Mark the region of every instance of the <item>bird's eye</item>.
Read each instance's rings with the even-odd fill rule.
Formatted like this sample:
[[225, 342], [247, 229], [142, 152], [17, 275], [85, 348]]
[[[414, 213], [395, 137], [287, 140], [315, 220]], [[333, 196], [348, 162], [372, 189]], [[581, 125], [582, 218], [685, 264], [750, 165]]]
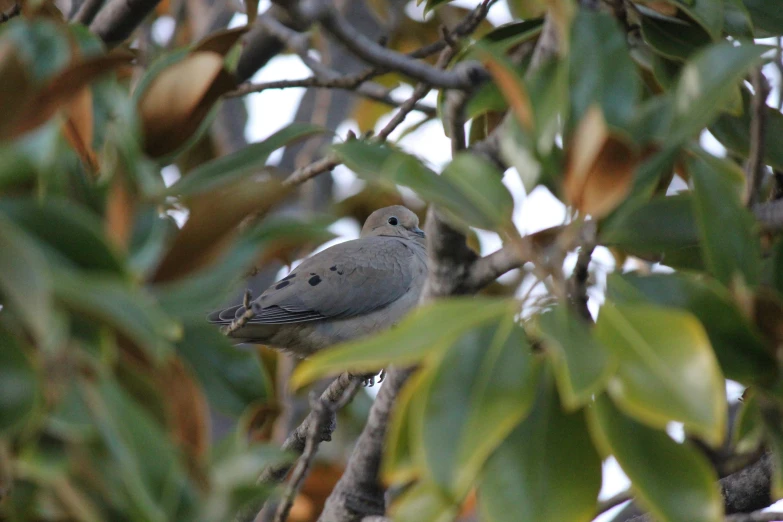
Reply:
[[388, 223], [394, 226], [398, 225], [398, 219], [395, 217], [393, 216], [388, 219]]

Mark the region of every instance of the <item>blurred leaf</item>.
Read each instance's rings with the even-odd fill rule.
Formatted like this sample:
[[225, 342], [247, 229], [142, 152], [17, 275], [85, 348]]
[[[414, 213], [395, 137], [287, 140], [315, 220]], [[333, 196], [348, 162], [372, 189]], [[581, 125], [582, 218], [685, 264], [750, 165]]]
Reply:
[[732, 443], [737, 453], [750, 453], [757, 450], [764, 441], [764, 427], [757, 395], [751, 389], [746, 391], [743, 395], [740, 409], [736, 417]]
[[56, 75], [28, 101], [19, 115], [15, 120], [15, 124], [4, 133], [6, 138], [17, 136], [30, 131], [41, 125], [51, 118], [60, 108], [73, 102], [83, 91], [85, 87], [99, 77], [123, 65], [129, 64], [133, 56], [126, 52], [115, 51], [108, 54], [77, 61]]
[[409, 378], [395, 400], [382, 460], [381, 465], [381, 477], [387, 483], [403, 483], [421, 478], [424, 474], [425, 463], [416, 458], [422, 454], [422, 445], [421, 428], [424, 422], [423, 418], [425, 403], [419, 398], [425, 395], [437, 367], [419, 367]]
[[525, 420], [516, 428], [487, 461], [480, 485], [480, 506], [488, 522], [587, 521], [594, 519], [596, 501], [601, 485], [601, 460], [590, 440], [583, 412], [564, 413], [551, 378], [548, 374], [546, 378], [540, 379], [533, 409]]
[[655, 518], [662, 521], [723, 522], [723, 503], [714, 470], [703, 454], [686, 444], [675, 443], [664, 431], [654, 430], [632, 420], [617, 410], [605, 396], [600, 396], [592, 408], [588, 409], [588, 419], [591, 432], [595, 442], [605, 454], [614, 456], [631, 481], [632, 487], [644, 504], [651, 509]]
[[572, 113], [571, 119], [574, 124], [582, 120], [592, 105], [598, 102], [609, 127], [624, 127], [633, 115], [634, 108], [639, 99], [641, 83], [628, 50], [625, 35], [614, 18], [608, 14], [581, 9], [572, 26], [570, 49], [570, 88]]
[[684, 61], [690, 58], [694, 53], [710, 43], [712, 39], [707, 31], [695, 24], [687, 24], [681, 21], [677, 22], [663, 20], [652, 17], [642, 16], [641, 21], [642, 34], [645, 40], [655, 52], [669, 59]]
[[773, 502], [783, 498], [783, 470], [780, 465], [783, 464], [783, 417], [778, 403], [773, 403], [764, 397], [759, 395], [759, 409], [766, 436], [765, 439], [771, 449], [770, 454], [772, 458], [770, 494]]
[[107, 243], [101, 226], [94, 215], [65, 199], [49, 196], [43, 205], [31, 199], [6, 199], [0, 202], [0, 214], [4, 215], [61, 256], [81, 268], [122, 275], [126, 272], [121, 259], [113, 246]]
[[116, 280], [104, 277], [80, 275], [61, 269], [52, 280], [56, 298], [69, 308], [112, 326], [137, 344], [158, 362], [172, 353], [170, 342], [181, 337], [181, 327], [163, 313], [150, 297]]
[[528, 19], [535, 18], [545, 15], [547, 4], [546, 0], [508, 0], [508, 6], [514, 18], [519, 19]]
[[418, 522], [452, 522], [459, 513], [458, 507], [434, 483], [420, 482], [414, 485], [399, 498], [391, 507], [392, 520], [396, 522], [404, 522], [414, 520]]
[[659, 196], [607, 222], [601, 229], [599, 235], [601, 244], [622, 248], [626, 252], [644, 259], [656, 261], [675, 268], [688, 268], [701, 269], [704, 265], [701, 255], [700, 239], [690, 194], [685, 193], [672, 196]]
[[130, 503], [131, 513], [145, 520], [162, 522], [167, 520], [186, 519], [195, 515], [192, 511], [195, 506], [195, 492], [177, 458], [178, 453], [169, 440], [168, 436], [146, 411], [132, 399], [114, 382], [104, 377], [96, 385], [82, 381], [82, 392], [91, 414], [110, 456]]
[[3, 79], [7, 95], [0, 97], [0, 137], [14, 123], [26, 104], [33, 95], [33, 86], [25, 64], [19, 56], [10, 39], [0, 41], [0, 75]]
[[140, 114], [144, 129], [144, 149], [151, 157], [159, 157], [177, 149], [196, 131], [213, 106], [223, 94], [236, 87], [236, 80], [224, 68], [222, 55], [209, 51], [196, 51], [184, 56], [180, 53], [166, 58], [148, 70], [148, 81], [140, 80], [137, 96]]
[[39, 85], [48, 80], [56, 73], [64, 69], [71, 58], [71, 47], [63, 30], [64, 26], [53, 21], [41, 19], [33, 20], [28, 20], [20, 18], [4, 27], [3, 36], [13, 43], [22, 62], [26, 65], [29, 76], [34, 83]]
[[525, 128], [529, 130], [533, 128], [534, 122], [533, 108], [523, 80], [516, 67], [505, 56], [488, 48], [482, 50], [482, 56], [484, 63], [507, 102], [512, 109], [517, 121]]
[[260, 217], [282, 201], [290, 189], [284, 187], [276, 180], [271, 179], [263, 182], [248, 180], [241, 181], [225, 188], [221, 191], [202, 195], [191, 202], [189, 218], [174, 240], [169, 250], [160, 263], [153, 277], [154, 282], [170, 281], [191, 273], [215, 261], [229, 246], [239, 224], [251, 213]]
[[91, 91], [89, 87], [84, 87], [75, 96], [72, 101], [64, 106], [64, 115], [63, 134], [71, 146], [77, 153], [84, 164], [94, 171], [98, 171], [97, 160], [92, 148], [94, 127], [93, 122], [93, 100]]
[[6, 218], [0, 216], [0, 290], [3, 304], [21, 320], [40, 343], [48, 338], [48, 331], [52, 318], [52, 292], [49, 268], [42, 253], [32, 239]]
[[438, 355], [449, 346], [464, 332], [476, 326], [507, 314], [516, 306], [513, 301], [478, 298], [456, 298], [437, 302], [415, 309], [394, 328], [372, 336], [343, 344], [318, 353], [301, 363], [290, 378], [291, 387], [299, 388], [323, 376], [334, 375], [342, 371], [367, 372], [380, 369], [390, 364], [402, 365], [417, 362], [433, 354]]
[[764, 46], [745, 44], [736, 46], [729, 42], [722, 42], [713, 45], [696, 54], [685, 66], [675, 91], [675, 112], [668, 143], [680, 143], [692, 137], [717, 118], [720, 111], [724, 109], [734, 94], [737, 84], [747, 72], [769, 48]]
[[[361, 177], [368, 180], [379, 181], [393, 188], [397, 185], [407, 186], [417, 192], [423, 199], [439, 205], [458, 223], [491, 230], [501, 229], [508, 226], [512, 202], [510, 195], [502, 183], [502, 174], [486, 161], [466, 155], [458, 155], [451, 164], [446, 167], [443, 175], [439, 176], [415, 157], [388, 146], [356, 140], [352, 140], [333, 147], [340, 158]], [[478, 185], [472, 180], [481, 179]], [[491, 208], [488, 203], [495, 205]]]
[[753, 23], [749, 12], [743, 3], [743, 0], [725, 0], [724, 7], [724, 31], [734, 37], [739, 37], [752, 38], [754, 31]]
[[185, 329], [185, 334], [177, 344], [177, 351], [187, 362], [203, 387], [211, 405], [220, 412], [236, 417], [242, 414], [251, 403], [271, 398], [273, 392], [271, 383], [255, 352], [236, 347], [215, 327], [206, 323], [192, 325]]
[[493, 165], [483, 158], [467, 153], [459, 153], [446, 167], [440, 177], [445, 180], [468, 200], [470, 204], [459, 211], [452, 205], [451, 210], [456, 214], [475, 226], [492, 230], [501, 230], [512, 226], [511, 220], [514, 204], [511, 194], [502, 181], [503, 174]]
[[736, 306], [730, 293], [714, 280], [680, 273], [676, 274], [653, 274], [646, 276], [631, 274], [612, 274], [607, 279], [607, 299], [624, 304], [651, 302], [660, 306], [683, 309], [695, 315], [704, 327], [723, 371], [727, 378], [747, 384], [770, 381], [777, 373], [777, 366], [772, 355], [754, 327]]
[[663, 0], [679, 8], [703, 28], [710, 35], [713, 40], [718, 40], [721, 36], [724, 19], [724, 0]]
[[165, 195], [192, 196], [222, 188], [229, 184], [239, 181], [257, 172], [263, 168], [270, 154], [276, 150], [297, 141], [325, 131], [322, 127], [305, 123], [292, 123], [262, 141], [247, 146], [231, 154], [217, 158], [202, 164], [185, 174], [165, 191]]
[[30, 157], [17, 147], [10, 145], [0, 145], [0, 195], [15, 187], [32, 181], [36, 172], [35, 166]]
[[[743, 109], [741, 116], [735, 116], [723, 113], [720, 118], [709, 127], [710, 132], [729, 150], [744, 157], [748, 157], [750, 140], [748, 130], [751, 124], [750, 95], [746, 89], [741, 89]], [[783, 114], [774, 108], [766, 107], [765, 123], [766, 127], [764, 153], [764, 161], [775, 169], [783, 171], [783, 148], [777, 146], [777, 137], [783, 135]]]
[[574, 133], [567, 154], [567, 164], [563, 182], [565, 195], [568, 201], [583, 213], [599, 218], [608, 214], [625, 198], [632, 185], [634, 172], [640, 160], [639, 156], [627, 143], [610, 134], [600, 108], [593, 105], [585, 114]]
[[[192, 50], [195, 52], [213, 52], [218, 54], [224, 56], [236, 45], [252, 24], [255, 14], [248, 9], [248, 24], [233, 28], [214, 31], [199, 42], [194, 45]], [[247, 0], [246, 4], [250, 7], [251, 3], [255, 8], [257, 14], [258, 0]]]
[[731, 165], [708, 154], [700, 152], [695, 157], [689, 158], [687, 165], [694, 187], [693, 206], [700, 230], [702, 251], [711, 273], [726, 286], [731, 287], [737, 275], [742, 275], [745, 284], [756, 286], [760, 278], [760, 267], [761, 249], [756, 229], [757, 225], [754, 217], [745, 209], [732, 185], [741, 174], [738, 168], [735, 172]]
[[460, 501], [467, 493], [487, 458], [527, 414], [533, 402], [537, 380], [537, 368], [522, 328], [514, 323], [511, 315], [502, 318], [464, 333], [446, 353], [435, 368], [429, 385], [413, 401], [424, 401], [421, 431], [413, 436], [423, 440], [422, 452], [433, 481], [455, 501]]
[[614, 351], [619, 359], [619, 366], [616, 374], [610, 379], [607, 389], [609, 394], [622, 410], [651, 426], [663, 429], [672, 421], [683, 423], [687, 432], [695, 433], [713, 446], [719, 445], [725, 437], [726, 412], [725, 386], [722, 374], [703, 327], [691, 314], [648, 305], [615, 305], [607, 302], [601, 309], [595, 332], [597, 338]]
[[552, 361], [556, 381], [563, 405], [568, 411], [573, 411], [587, 404], [593, 396], [603, 390], [617, 366], [617, 356], [595, 338], [586, 324], [579, 318], [575, 316], [564, 306], [557, 306], [554, 310], [539, 315], [539, 325], [544, 341], [544, 352]]
[[0, 433], [13, 429], [21, 425], [28, 416], [32, 414], [38, 394], [38, 378], [35, 371], [16, 338], [6, 331], [0, 328], [0, 381], [2, 385], [0, 389]]
[[759, 37], [777, 35], [783, 35], [783, 12], [774, 5], [764, 0], [742, 0], [752, 19], [753, 24], [757, 29], [755, 37]]

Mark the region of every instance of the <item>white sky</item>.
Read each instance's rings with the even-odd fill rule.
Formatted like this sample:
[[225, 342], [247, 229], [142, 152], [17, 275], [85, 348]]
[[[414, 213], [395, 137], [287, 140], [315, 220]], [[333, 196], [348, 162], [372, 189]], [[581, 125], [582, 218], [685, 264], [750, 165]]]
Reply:
[[[564, 223], [567, 209], [546, 189], [540, 186], [527, 195], [514, 169], [509, 169], [502, 178], [515, 200], [514, 222], [521, 233], [526, 234]], [[305, 89], [284, 89], [252, 94], [246, 97], [249, 115], [246, 137], [251, 143], [262, 140], [291, 122]], [[443, 167], [450, 159], [450, 145], [438, 120], [423, 125], [397, 142], [404, 150], [415, 155], [437, 170]], [[255, 82], [309, 77], [310, 71], [296, 56], [277, 56], [252, 78]], [[604, 480], [600, 498], [605, 499], [628, 488], [629, 481], [612, 457], [604, 465]], [[336, 198], [341, 199], [359, 191], [362, 185], [347, 167], [339, 166], [334, 172]], [[606, 274], [614, 269], [614, 258], [605, 248], [598, 248], [594, 254], [592, 267], [596, 269], [598, 282], [602, 283]], [[340, 236], [334, 241], [322, 246], [319, 250], [336, 243], [359, 237], [359, 225], [351, 220], [343, 219], [334, 224], [333, 231]], [[483, 255], [500, 248], [500, 238], [493, 232], [478, 231]], [[488, 17], [496, 26], [511, 20], [505, 3], [497, 3], [491, 10]], [[173, 21], [164, 17], [155, 24], [152, 31], [158, 41], [165, 41], [173, 28]], [[774, 104], [780, 95], [780, 77], [775, 67], [766, 67], [765, 72], [776, 87], [769, 102]], [[395, 141], [405, 128], [424, 118], [420, 113], [412, 112], [391, 136], [390, 140]], [[723, 147], [710, 135], [705, 133], [701, 144], [715, 155], [724, 155]], [[344, 137], [349, 129], [359, 132], [356, 122], [347, 121], [337, 129], [337, 135]], [[404, 100], [413, 89], [406, 86], [394, 90], [393, 97]], [[421, 17], [421, 10], [412, 1], [405, 12], [413, 18]], [[595, 316], [601, 297], [600, 292], [592, 294], [590, 308]], [[743, 389], [738, 385], [729, 383], [729, 398], [737, 398]], [[669, 432], [675, 439], [682, 440], [682, 428], [673, 424]], [[167, 169], [165, 174], [170, 183], [179, 176], [175, 170]], [[237, 15], [230, 26], [244, 25], [246, 19], [243, 15]], [[595, 520], [604, 522], [611, 519], [618, 507]], [[453, 3], [471, 8], [478, 2], [464, 0]], [[380, 130], [391, 117], [391, 113], [379, 121], [375, 131]], [[258, 12], [264, 12], [271, 3], [267, 0], [261, 0]], [[437, 96], [433, 91], [424, 101], [434, 106]], [[687, 187], [679, 178], [671, 190], [681, 190]], [[282, 149], [271, 156], [270, 164], [276, 163], [282, 155]], [[568, 268], [572, 268], [575, 260], [573, 255], [566, 262]]]

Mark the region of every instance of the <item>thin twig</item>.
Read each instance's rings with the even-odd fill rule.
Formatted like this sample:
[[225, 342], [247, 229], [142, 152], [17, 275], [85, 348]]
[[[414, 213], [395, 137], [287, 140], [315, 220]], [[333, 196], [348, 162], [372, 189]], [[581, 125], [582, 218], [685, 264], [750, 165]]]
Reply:
[[625, 490], [605, 500], [598, 503], [598, 507], [596, 513], [596, 517], [625, 502], [632, 499], [632, 495], [630, 490]]
[[312, 465], [318, 446], [322, 440], [319, 436], [326, 424], [332, 420], [336, 411], [337, 411], [350, 401], [358, 390], [360, 381], [354, 377], [337, 402], [322, 399], [323, 397], [316, 399], [313, 393], [311, 397], [311, 411], [314, 415], [315, 421], [310, 424], [306, 437], [304, 450], [295, 467], [281, 502], [277, 507], [274, 522], [285, 522], [288, 518], [294, 499], [298, 493]]
[[438, 69], [430, 65], [379, 45], [359, 32], [345, 20], [331, 4], [322, 0], [310, 0], [301, 3], [299, 8], [304, 17], [318, 21], [332, 36], [360, 58], [375, 66], [399, 72], [409, 77], [439, 88], [471, 90], [489, 78], [488, 74], [481, 65], [475, 62], [462, 62], [456, 67], [447, 71]]
[[311, 179], [324, 172], [330, 171], [343, 162], [335, 155], [330, 153], [326, 156], [307, 165], [301, 168], [297, 169], [282, 182], [283, 186], [293, 186], [301, 184]]
[[771, 512], [758, 511], [750, 513], [736, 514], [726, 517], [726, 522], [774, 522], [783, 521], [783, 512]]
[[309, 88], [313, 87], [324, 88], [332, 88], [349, 90], [353, 90], [366, 80], [371, 76], [372, 71], [369, 69], [356, 74], [332, 78], [328, 78], [310, 77], [301, 79], [272, 81], [254, 84], [252, 83], [246, 83], [240, 86], [236, 89], [224, 95], [227, 98], [242, 96], [247, 94], [260, 92], [271, 89], [297, 88]]
[[759, 200], [759, 194], [764, 168], [766, 116], [766, 99], [769, 92], [769, 87], [760, 66], [752, 72], [754, 92], [752, 103], [752, 115], [750, 131], [750, 148], [748, 160], [746, 166], [746, 195], [748, 208], [752, 208]]

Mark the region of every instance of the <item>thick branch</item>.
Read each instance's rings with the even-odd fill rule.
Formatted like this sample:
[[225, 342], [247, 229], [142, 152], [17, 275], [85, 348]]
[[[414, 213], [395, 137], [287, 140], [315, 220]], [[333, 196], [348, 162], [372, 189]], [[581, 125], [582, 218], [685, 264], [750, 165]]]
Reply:
[[355, 446], [345, 472], [328, 498], [318, 522], [358, 522], [369, 516], [383, 516], [385, 510], [384, 489], [379, 480], [379, 474], [383, 447], [395, 397], [411, 373], [411, 369], [391, 368], [376, 398], [365, 426]]
[[148, 14], [156, 7], [160, 0], [110, 0], [97, 14], [89, 27], [97, 35], [110, 47], [118, 44], [128, 38]]
[[468, 277], [464, 285], [476, 291], [477, 291], [491, 283], [499, 277], [513, 269], [518, 268], [531, 259], [532, 253], [525, 240], [520, 244], [511, 244], [507, 245], [493, 253], [477, 260], [472, 266]]
[[320, 0], [305, 0], [300, 6], [299, 10], [303, 17], [317, 21], [336, 39], [357, 56], [371, 64], [400, 73], [438, 88], [470, 90], [489, 78], [486, 71], [476, 62], [464, 62], [451, 70], [441, 70], [402, 54], [383, 47], [363, 35], [347, 22], [330, 3]]
[[85, 0], [80, 6], [73, 18], [73, 21], [81, 24], [88, 25], [92, 22], [105, 1], [103, 0]]

